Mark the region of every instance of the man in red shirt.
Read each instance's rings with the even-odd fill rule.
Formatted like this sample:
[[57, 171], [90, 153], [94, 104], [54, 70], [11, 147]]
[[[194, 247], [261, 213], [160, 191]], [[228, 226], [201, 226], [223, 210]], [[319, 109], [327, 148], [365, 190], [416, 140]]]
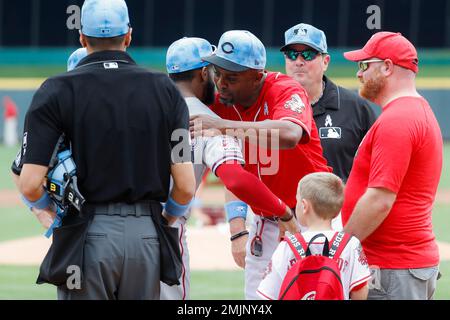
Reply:
[[[220, 39], [216, 53], [203, 59], [213, 64], [214, 78], [218, 92], [212, 108], [222, 119], [202, 115], [191, 118], [191, 128], [195, 135], [203, 134], [213, 127], [218, 133], [235, 136], [244, 140], [245, 169], [258, 177], [277, 196], [291, 208], [296, 206], [296, 191], [299, 180], [305, 175], [313, 172], [330, 171], [323, 156], [319, 138], [306, 92], [298, 82], [280, 73], [268, 72], [264, 70], [266, 61], [265, 48], [259, 39], [248, 31], [235, 30], [224, 33]], [[240, 237], [232, 241], [232, 253], [237, 264], [245, 268], [245, 295], [247, 299], [257, 299], [256, 290], [274, 251], [278, 244], [279, 231], [277, 220], [268, 217], [266, 218], [256, 215], [252, 223], [249, 236]], [[238, 234], [245, 229], [245, 215], [230, 220], [230, 234]], [[235, 198], [228, 192], [227, 201]]]
[[360, 94], [382, 107], [382, 114], [369, 131], [358, 149], [346, 188], [342, 217], [345, 226], [344, 230], [353, 234], [361, 240], [369, 263], [373, 271], [373, 278], [369, 293], [369, 299], [432, 299], [435, 289], [438, 276], [439, 253], [432, 227], [432, 208], [440, 177], [442, 167], [443, 147], [442, 135], [437, 121], [427, 101], [416, 92], [415, 77], [418, 71], [418, 60], [417, 53], [413, 45], [399, 33], [385, 32], [377, 32], [361, 50], [347, 52], [343, 55], [350, 61], [358, 61], [359, 69], [357, 75], [361, 83]]

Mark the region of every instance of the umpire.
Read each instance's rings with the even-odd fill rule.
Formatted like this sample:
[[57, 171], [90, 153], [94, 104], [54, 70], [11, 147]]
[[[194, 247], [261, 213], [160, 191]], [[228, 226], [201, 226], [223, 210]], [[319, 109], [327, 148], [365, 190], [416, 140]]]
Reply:
[[[19, 188], [27, 205], [33, 210], [51, 210], [49, 196], [42, 187], [55, 144], [62, 133], [71, 141], [73, 158], [76, 165], [79, 188], [87, 203], [79, 215], [71, 212], [64, 218], [62, 227], [54, 230], [53, 243], [41, 267], [40, 281], [58, 285], [58, 299], [160, 299], [160, 249], [161, 235], [157, 217], [161, 216], [161, 202], [167, 202], [163, 215], [171, 223], [186, 212], [194, 192], [195, 180], [190, 155], [188, 126], [189, 118], [188, 109], [182, 96], [166, 75], [152, 72], [138, 66], [125, 51], [132, 39], [127, 6], [123, 0], [86, 0], [82, 8], [80, 42], [87, 50], [88, 56], [82, 59], [73, 71], [47, 79], [37, 91], [26, 116], [21, 159], [23, 166], [19, 180]], [[75, 266], [82, 266], [81, 287], [70, 277], [61, 277], [61, 270], [76, 270]], [[170, 174], [174, 181], [173, 190], [169, 196]]]

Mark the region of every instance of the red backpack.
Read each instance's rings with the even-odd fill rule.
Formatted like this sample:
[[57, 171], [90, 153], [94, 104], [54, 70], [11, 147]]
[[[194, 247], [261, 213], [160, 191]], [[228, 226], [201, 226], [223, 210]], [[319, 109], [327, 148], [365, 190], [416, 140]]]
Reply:
[[[327, 237], [323, 234], [316, 234], [307, 245], [301, 233], [289, 234], [285, 239], [293, 251], [297, 260], [293, 266], [289, 269], [282, 283], [278, 300], [343, 300], [344, 296], [340, 270], [337, 261], [352, 235], [341, 232], [337, 232], [331, 240], [331, 249]], [[310, 246], [318, 237], [324, 237], [325, 241], [322, 255], [311, 255]]]

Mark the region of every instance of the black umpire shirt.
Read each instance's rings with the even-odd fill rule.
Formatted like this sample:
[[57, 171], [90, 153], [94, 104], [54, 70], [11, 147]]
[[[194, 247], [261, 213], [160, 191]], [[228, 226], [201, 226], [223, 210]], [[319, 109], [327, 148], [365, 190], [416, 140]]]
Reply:
[[329, 166], [333, 167], [333, 172], [346, 182], [350, 173], [352, 166], [354, 157], [361, 141], [376, 119], [375, 113], [371, 108], [369, 102], [350, 90], [338, 86], [324, 76], [325, 87], [322, 98], [313, 106], [313, 114], [320, 137], [324, 155], [327, 160]]
[[[20, 166], [25, 163], [48, 166], [58, 139], [63, 132], [71, 143], [73, 158], [77, 168], [78, 186], [86, 201], [92, 203], [126, 202], [131, 203], [143, 200], [167, 201], [169, 189], [171, 163], [176, 162], [190, 161], [189, 130], [189, 113], [184, 99], [176, 87], [165, 74], [151, 72], [138, 66], [125, 51], [103, 51], [93, 53], [82, 59], [76, 68], [69, 72], [47, 79], [35, 94], [25, 119], [23, 143], [21, 152], [15, 162]], [[170, 156], [172, 148], [186, 150], [184, 158]]]

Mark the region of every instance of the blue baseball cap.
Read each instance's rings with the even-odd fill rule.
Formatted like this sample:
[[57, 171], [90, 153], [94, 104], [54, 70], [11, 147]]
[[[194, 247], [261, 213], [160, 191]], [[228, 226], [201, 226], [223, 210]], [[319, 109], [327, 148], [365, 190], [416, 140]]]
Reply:
[[279, 51], [283, 51], [287, 50], [287, 47], [294, 44], [303, 44], [308, 46], [322, 53], [327, 53], [327, 45], [325, 33], [321, 30], [311, 25], [302, 23], [292, 27], [285, 32], [285, 45]]
[[88, 55], [87, 53], [87, 49], [85, 48], [80, 48], [76, 50], [69, 56], [67, 63], [67, 71], [70, 71], [74, 69], [80, 61], [81, 60]]
[[169, 74], [178, 73], [196, 69], [209, 65], [210, 64], [201, 58], [211, 55], [215, 49], [207, 40], [201, 38], [185, 37], [172, 43], [169, 47], [166, 54], [166, 69]]
[[99, 38], [108, 38], [120, 36], [126, 34], [129, 30], [130, 24], [127, 5], [124, 0], [86, 0], [82, 6], [81, 15], [81, 33], [87, 36]]
[[236, 72], [241, 72], [250, 69], [254, 69], [261, 70], [265, 68], [266, 62], [266, 51], [262, 42], [254, 35], [250, 32], [245, 30], [232, 30], [224, 33], [221, 37], [216, 51], [211, 55], [202, 59], [225, 70]]

